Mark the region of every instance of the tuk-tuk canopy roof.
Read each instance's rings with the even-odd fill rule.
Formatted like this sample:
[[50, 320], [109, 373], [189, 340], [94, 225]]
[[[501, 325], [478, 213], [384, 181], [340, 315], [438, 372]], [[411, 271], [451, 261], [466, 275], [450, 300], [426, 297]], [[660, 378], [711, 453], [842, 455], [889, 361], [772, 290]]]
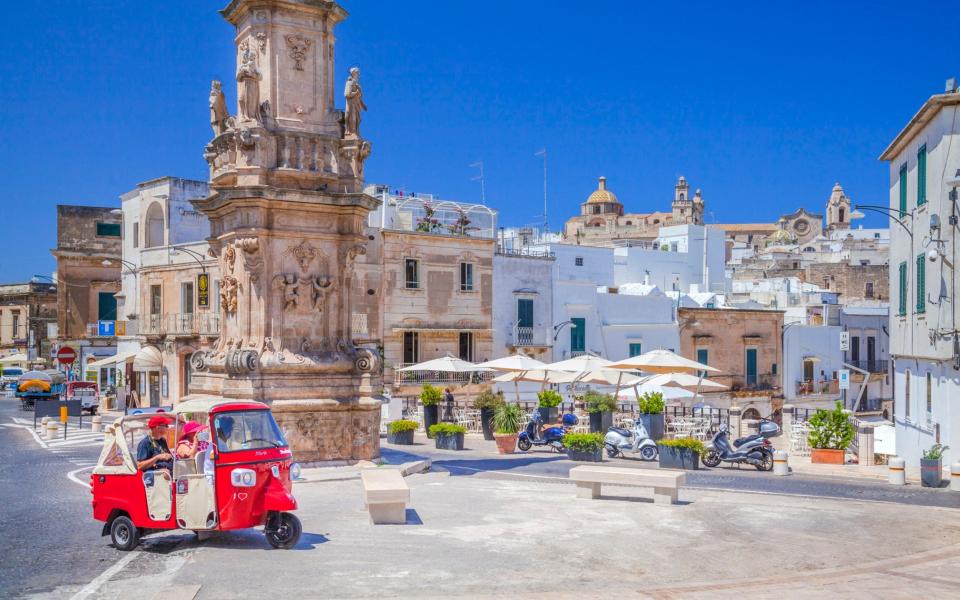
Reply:
[[173, 409], [172, 414], [197, 413], [209, 413], [220, 407], [233, 406], [239, 409], [269, 408], [267, 405], [260, 402], [249, 400], [240, 400], [226, 399], [216, 396], [203, 396], [179, 403]]

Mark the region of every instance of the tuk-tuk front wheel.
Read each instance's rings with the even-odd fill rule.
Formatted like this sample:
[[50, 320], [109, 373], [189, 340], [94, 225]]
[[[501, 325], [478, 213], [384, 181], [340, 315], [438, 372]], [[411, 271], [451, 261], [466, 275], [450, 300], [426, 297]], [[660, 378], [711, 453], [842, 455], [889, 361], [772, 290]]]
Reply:
[[119, 550], [124, 551], [129, 551], [133, 549], [138, 545], [140, 536], [138, 528], [132, 522], [128, 517], [122, 515], [115, 518], [111, 525], [110, 532], [112, 544]]
[[301, 535], [302, 529], [300, 520], [292, 513], [284, 512], [276, 516], [275, 527], [268, 527], [265, 531], [266, 539], [272, 547], [279, 549], [289, 549], [296, 545]]

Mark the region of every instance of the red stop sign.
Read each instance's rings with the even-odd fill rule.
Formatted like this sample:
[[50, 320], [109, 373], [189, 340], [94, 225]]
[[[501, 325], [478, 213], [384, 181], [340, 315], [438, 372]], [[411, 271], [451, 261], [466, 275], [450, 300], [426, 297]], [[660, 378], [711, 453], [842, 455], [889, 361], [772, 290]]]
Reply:
[[67, 365], [71, 364], [75, 361], [77, 356], [76, 352], [73, 348], [69, 347], [62, 347], [57, 353], [57, 360], [62, 364]]

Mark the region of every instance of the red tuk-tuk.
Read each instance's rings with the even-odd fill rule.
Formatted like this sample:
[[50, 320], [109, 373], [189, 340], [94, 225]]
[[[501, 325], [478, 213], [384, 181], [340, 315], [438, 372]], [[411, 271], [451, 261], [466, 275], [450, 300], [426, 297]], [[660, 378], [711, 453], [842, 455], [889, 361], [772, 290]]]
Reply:
[[[274, 548], [292, 548], [302, 534], [300, 521], [292, 512], [298, 505], [292, 493], [292, 481], [299, 476], [299, 465], [293, 462], [291, 451], [267, 405], [253, 401], [229, 401], [219, 398], [196, 398], [177, 405], [171, 414], [169, 447], [174, 455], [172, 473], [169, 469], [137, 470], [136, 448], [142, 438], [150, 433], [146, 423], [157, 414], [126, 415], [107, 429], [99, 460], [91, 475], [93, 516], [104, 523], [102, 535], [110, 535], [113, 545], [120, 550], [131, 550], [137, 546], [141, 536], [158, 531], [182, 529], [196, 531], [231, 530], [263, 526], [266, 539]], [[183, 426], [190, 420], [209, 427], [197, 435], [205, 447], [192, 459], [177, 459], [174, 450]]]

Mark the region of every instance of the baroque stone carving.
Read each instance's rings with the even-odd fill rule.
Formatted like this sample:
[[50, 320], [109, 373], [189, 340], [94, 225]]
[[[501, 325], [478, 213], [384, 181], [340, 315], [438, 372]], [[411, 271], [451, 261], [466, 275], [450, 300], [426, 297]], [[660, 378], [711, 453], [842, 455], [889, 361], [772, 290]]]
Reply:
[[259, 251], [260, 247], [258, 238], [253, 237], [249, 238], [238, 238], [235, 245], [242, 250], [244, 254], [246, 268], [252, 282], [259, 282], [260, 270], [263, 265], [263, 258]]
[[232, 274], [234, 270], [235, 264], [236, 253], [235, 249], [232, 245], [228, 245], [225, 249], [223, 253], [225, 272], [228, 274]]
[[353, 170], [355, 177], [362, 180], [364, 177], [364, 165], [365, 161], [369, 156], [372, 149], [371, 144], [367, 141], [362, 141], [359, 148], [353, 158]]
[[379, 354], [370, 348], [362, 347], [355, 349], [355, 354], [354, 365], [357, 371], [363, 373], [374, 373], [379, 371], [380, 358]]
[[320, 276], [316, 276], [312, 282], [313, 290], [313, 308], [319, 312], [322, 312], [326, 300], [326, 296], [329, 291], [331, 291], [332, 281], [330, 277]]
[[299, 284], [297, 275], [287, 274], [285, 275], [277, 275], [274, 279], [274, 286], [278, 289], [282, 290], [284, 305], [284, 310], [294, 309], [298, 304], [299, 299], [298, 290]]
[[239, 121], [260, 121], [260, 94], [259, 85], [262, 77], [257, 67], [255, 54], [246, 42], [240, 44], [241, 52], [241, 64], [237, 72], [239, 116]]
[[267, 36], [264, 32], [256, 33], [255, 37], [257, 40], [259, 49], [261, 53], [265, 53], [266, 49], [267, 40]]
[[292, 254], [299, 264], [302, 270], [306, 271], [317, 255], [317, 249], [312, 246], [307, 240], [303, 240], [300, 244], [291, 249]]
[[228, 373], [233, 374], [243, 374], [255, 371], [259, 365], [258, 355], [256, 351], [250, 350], [233, 349], [226, 352], [225, 367]]
[[228, 315], [236, 313], [238, 300], [238, 282], [236, 278], [232, 276], [225, 276], [222, 281], [220, 292], [221, 300], [221, 304]]
[[345, 85], [344, 95], [346, 103], [344, 125], [345, 129], [344, 134], [345, 138], [352, 139], [356, 139], [360, 137], [361, 112], [368, 109], [364, 102], [362, 90], [360, 83], [360, 70], [356, 67], [352, 67]]
[[303, 36], [302, 34], [292, 34], [285, 37], [288, 48], [289, 56], [294, 60], [295, 70], [304, 71], [304, 64], [309, 50], [312, 44], [312, 40]]
[[209, 353], [204, 350], [198, 350], [191, 355], [190, 362], [192, 370], [196, 372], [206, 372], [209, 368], [208, 362], [210, 358]]
[[211, 84], [211, 89], [209, 99], [211, 125], [215, 137], [220, 135], [226, 132], [228, 128], [228, 120], [230, 116], [226, 106], [225, 96], [222, 90], [221, 82], [217, 80], [213, 80]]

